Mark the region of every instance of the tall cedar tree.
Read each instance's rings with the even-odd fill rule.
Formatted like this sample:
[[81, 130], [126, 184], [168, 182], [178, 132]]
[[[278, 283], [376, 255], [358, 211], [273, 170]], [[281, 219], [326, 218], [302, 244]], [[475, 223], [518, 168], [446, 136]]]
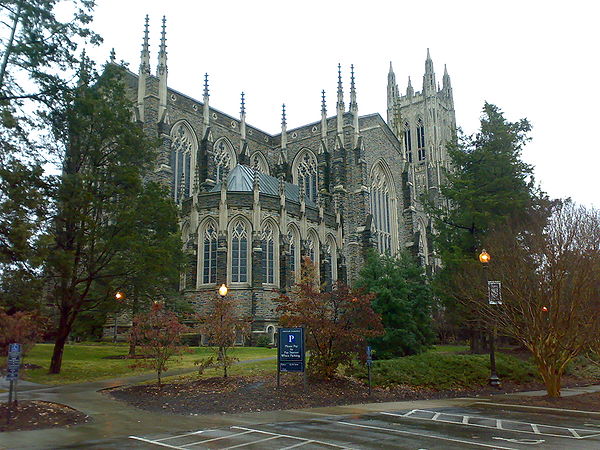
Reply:
[[521, 160], [521, 151], [529, 139], [527, 135], [531, 128], [526, 118], [515, 122], [506, 121], [500, 108], [486, 102], [483, 109], [480, 131], [473, 136], [463, 136], [459, 142], [449, 147], [452, 169], [447, 175], [447, 182], [440, 191], [447, 200], [447, 205], [441, 206], [428, 205], [428, 209], [435, 221], [435, 247], [442, 260], [443, 269], [436, 276], [436, 285], [439, 296], [446, 301], [447, 313], [453, 313], [470, 328], [472, 351], [482, 351], [481, 328], [473, 311], [462, 310], [452, 293], [455, 288], [453, 274], [459, 272], [462, 266], [476, 258], [484, 237], [496, 227], [502, 226], [509, 221], [515, 222], [524, 219], [528, 210], [533, 206], [540, 194], [535, 188], [532, 174], [533, 168]]
[[205, 306], [207, 311], [205, 315], [197, 315], [199, 332], [205, 337], [207, 342], [212, 348], [215, 355], [205, 359], [196, 363], [200, 368], [200, 372], [209, 367], [222, 367], [224, 379], [228, 376], [228, 369], [237, 359], [228, 355], [228, 352], [235, 344], [237, 336], [247, 337], [250, 332], [251, 319], [243, 316], [240, 311], [238, 303], [231, 295], [222, 297], [216, 294], [209, 299]]
[[432, 329], [431, 312], [433, 301], [433, 295], [422, 267], [418, 264], [411, 255], [405, 252], [395, 258], [372, 251], [368, 256], [356, 285], [375, 295], [372, 303], [374, 311], [381, 315], [385, 331], [384, 335], [371, 339], [372, 344], [376, 357], [383, 359], [420, 353], [424, 351], [432, 344], [434, 337]]
[[[50, 180], [42, 168], [47, 154], [43, 145], [37, 138], [46, 126], [45, 113], [55, 105], [58, 98], [72, 86], [74, 69], [78, 63], [75, 53], [76, 42], [100, 43], [100, 38], [87, 27], [92, 20], [91, 13], [95, 1], [87, 0], [60, 1], [56, 0], [3, 0], [0, 9], [0, 278], [1, 304], [13, 311], [20, 309], [33, 309], [38, 306], [41, 289], [37, 271], [41, 261], [40, 248], [36, 239], [46, 227], [47, 209]], [[57, 9], [65, 20], [60, 20], [56, 14]]]
[[287, 327], [305, 327], [306, 343], [310, 356], [307, 369], [310, 374], [318, 378], [333, 378], [340, 364], [348, 363], [355, 358], [364, 360], [367, 339], [384, 334], [380, 316], [374, 312], [371, 305], [374, 295], [361, 290], [352, 290], [347, 285], [338, 283], [332, 292], [321, 292], [316, 282], [316, 268], [307, 256], [302, 262], [302, 277], [290, 296], [282, 295], [278, 300], [279, 304], [276, 311], [280, 313], [280, 324]]
[[527, 228], [508, 226], [490, 233], [486, 238], [485, 244], [491, 255], [489, 266], [490, 277], [501, 280], [503, 305], [488, 305], [481, 300], [486, 297], [485, 284], [479, 264], [474, 262], [458, 274], [461, 297], [486, 316], [488, 322], [495, 321], [500, 332], [515, 339], [531, 352], [550, 397], [560, 396], [561, 379], [567, 366], [576, 356], [585, 352], [598, 341], [600, 333], [600, 277], [600, 212], [566, 202], [555, 202], [552, 206], [552, 213], [549, 218], [546, 211], [533, 215], [531, 223]]
[[[150, 161], [154, 160], [154, 143], [145, 136], [141, 127], [131, 123], [131, 102], [125, 94], [121, 78], [122, 68], [108, 64], [101, 77], [95, 76], [87, 66], [82, 67], [80, 87], [62, 104], [57, 105], [52, 117], [57, 152], [63, 151], [63, 170], [56, 192], [56, 213], [51, 230], [51, 244], [46, 271], [51, 280], [51, 297], [58, 312], [58, 325], [50, 369], [50, 373], [60, 373], [64, 344], [81, 310], [96, 308], [101, 303], [113, 300], [116, 287], [112, 288], [110, 282], [119, 283], [131, 268], [115, 262], [125, 260], [124, 254], [131, 250], [130, 246], [141, 241], [144, 233], [150, 232], [140, 216], [163, 204], [146, 204], [144, 209], [140, 207], [140, 200], [153, 186], [142, 184], [142, 176]], [[170, 239], [171, 231], [167, 226], [165, 239]]]
[[189, 330], [184, 324], [180, 323], [176, 314], [166, 309], [162, 303], [154, 302], [149, 312], [134, 317], [133, 326], [130, 335], [130, 339], [135, 340], [141, 348], [146, 359], [136, 363], [131, 367], [145, 367], [157, 371], [157, 382], [160, 386], [162, 374], [168, 369], [168, 362], [185, 352], [185, 346], [181, 345], [182, 334]]

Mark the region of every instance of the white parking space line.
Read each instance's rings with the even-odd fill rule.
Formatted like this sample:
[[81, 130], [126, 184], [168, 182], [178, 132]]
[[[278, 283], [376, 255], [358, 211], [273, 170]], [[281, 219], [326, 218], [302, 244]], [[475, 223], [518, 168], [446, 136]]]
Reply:
[[306, 440], [306, 441], [295, 444], [291, 446], [286, 447], [280, 450], [287, 450], [295, 448], [315, 442], [314, 440]]
[[281, 438], [281, 436], [271, 436], [266, 438], [250, 442], [240, 444], [228, 447], [224, 450], [229, 450], [231, 449], [238, 448], [250, 445], [255, 445], [255, 444], [263, 442]]
[[179, 448], [184, 448], [195, 445], [203, 444], [207, 442], [212, 442], [224, 439], [226, 439], [234, 437], [252, 433], [254, 432], [252, 429], [251, 431], [247, 431], [219, 437], [196, 442], [183, 445]]
[[[583, 439], [596, 437], [600, 436], [597, 430], [579, 429], [558, 426], [508, 420], [501, 420], [494, 418], [477, 416], [476, 417], [451, 413], [439, 413], [434, 411], [424, 410], [413, 410], [409, 413], [402, 414], [398, 413], [382, 412], [380, 414], [391, 416], [416, 420], [431, 421], [453, 424], [493, 429], [523, 433], [565, 438]], [[496, 425], [489, 425], [471, 422], [471, 419], [487, 420]], [[431, 414], [431, 417], [418, 417], [415, 413], [424, 413]], [[438, 418], [445, 416], [449, 418], [456, 418], [460, 420], [453, 420]], [[551, 433], [552, 429], [560, 432], [564, 432], [564, 434]], [[530, 428], [528, 429], [519, 429], [520, 426]], [[539, 427], [540, 427], [549, 431], [540, 431]]]
[[129, 436], [130, 439], [138, 440], [147, 443], [155, 444], [155, 445], [169, 448], [178, 449], [182, 449], [182, 447], [173, 446], [171, 445], [156, 441], [143, 438], [135, 436]]
[[468, 444], [474, 446], [497, 449], [504, 450], [519, 450], [511, 447], [503, 447], [495, 445], [491, 445], [477, 442], [445, 437], [423, 433], [411, 432], [403, 430], [394, 429], [369, 425], [356, 424], [352, 423], [344, 422], [339, 421], [338, 424], [357, 427], [390, 432], [407, 435], [423, 437], [427, 438], [447, 441], [457, 443], [464, 444]]
[[212, 431], [215, 431], [213, 430], [199, 430], [201, 431], [197, 431], [183, 434], [179, 435], [171, 436], [154, 440], [157, 442], [161, 442], [172, 439], [175, 439], [192, 435], [196, 435]]
[[[282, 434], [264, 431], [262, 430], [248, 428], [235, 426], [230, 427], [233, 429], [247, 430], [251, 432], [261, 433], [281, 437], [289, 438], [304, 441], [308, 441], [309, 439], [304, 438], [296, 436]], [[309, 440], [312, 442], [328, 446], [345, 449], [347, 449], [350, 447], [341, 446], [323, 441], [315, 440]]]

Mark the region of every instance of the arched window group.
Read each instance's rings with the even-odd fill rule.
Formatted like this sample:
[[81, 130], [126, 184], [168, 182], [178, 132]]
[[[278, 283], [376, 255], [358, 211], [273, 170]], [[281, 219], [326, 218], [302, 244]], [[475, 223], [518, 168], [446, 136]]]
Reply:
[[269, 175], [269, 167], [266, 159], [264, 155], [257, 151], [250, 156], [250, 164], [253, 169], [258, 171], [264, 174]]
[[304, 150], [298, 154], [293, 166], [293, 174], [295, 183], [303, 186], [307, 197], [314, 202], [317, 202], [318, 186], [317, 163], [314, 153], [308, 150]]
[[217, 183], [223, 181], [224, 174], [235, 167], [236, 162], [235, 153], [231, 145], [228, 140], [222, 138], [217, 141], [214, 146], [215, 182]]
[[404, 143], [406, 160], [410, 163], [414, 162], [413, 161], [412, 152], [412, 146], [411, 133], [410, 126], [408, 122], [405, 122], [404, 127]]
[[246, 223], [240, 219], [233, 223], [231, 230], [231, 283], [244, 283], [249, 281], [248, 272], [249, 249], [248, 242], [248, 235], [249, 235]]
[[171, 189], [171, 194], [177, 204], [191, 195], [192, 172], [193, 170], [192, 166], [193, 156], [197, 148], [197, 141], [190, 127], [184, 122], [180, 122], [175, 124], [171, 131], [171, 141], [170, 164], [172, 170]]
[[216, 283], [216, 269], [217, 247], [217, 235], [215, 223], [211, 222], [206, 227], [204, 233], [203, 248], [202, 252], [203, 260], [202, 282], [205, 284]]
[[262, 241], [263, 253], [263, 283], [270, 284], [274, 284], [276, 279], [275, 274], [276, 267], [275, 260], [276, 256], [275, 247], [275, 241], [276, 233], [273, 225], [269, 223], [266, 223], [263, 229]]
[[377, 248], [381, 253], [385, 253], [392, 254], [392, 233], [394, 228], [392, 213], [391, 183], [382, 167], [378, 164], [374, 169], [371, 178], [371, 194], [370, 199], [373, 222], [372, 224]]

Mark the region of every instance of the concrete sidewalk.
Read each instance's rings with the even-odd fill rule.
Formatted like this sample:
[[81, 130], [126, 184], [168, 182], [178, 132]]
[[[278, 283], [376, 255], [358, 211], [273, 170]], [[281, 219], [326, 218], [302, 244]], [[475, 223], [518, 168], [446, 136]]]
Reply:
[[[40, 400], [68, 405], [90, 416], [90, 422], [72, 427], [0, 433], [0, 448], [55, 448], [78, 445], [82, 443], [136, 435], [182, 432], [200, 429], [302, 420], [315, 415], [352, 415], [372, 413], [377, 411], [411, 409], [428, 409], [453, 406], [465, 406], [476, 401], [485, 401], [485, 398], [467, 398], [378, 403], [293, 410], [260, 412], [236, 414], [182, 415], [155, 413], [138, 409], [101, 393], [103, 389], [146, 381], [155, 377], [149, 374], [130, 377], [125, 377], [86, 383], [57, 386], [28, 386], [28, 390], [22, 390], [19, 394], [20, 400]], [[579, 388], [565, 388], [562, 395], [575, 395], [583, 393], [600, 391], [600, 385]], [[543, 391], [517, 393], [512, 395], [544, 395]], [[0, 395], [0, 401], [6, 401], [7, 394]], [[184, 369], [170, 374], [191, 372]]]

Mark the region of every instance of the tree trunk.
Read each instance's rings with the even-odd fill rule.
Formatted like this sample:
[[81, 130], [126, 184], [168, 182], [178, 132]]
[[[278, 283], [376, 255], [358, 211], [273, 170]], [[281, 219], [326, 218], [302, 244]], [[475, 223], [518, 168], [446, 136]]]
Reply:
[[160, 386], [161, 384], [161, 376], [162, 370], [160, 369], [158, 369], [157, 372], [158, 385]]
[[539, 368], [540, 374], [545, 384], [548, 396], [551, 397], [556, 398], [561, 396], [561, 383], [562, 373], [550, 367], [540, 364]]
[[[131, 337], [131, 330], [130, 332], [130, 339], [129, 354], [129, 358], [135, 358], [136, 352], [136, 342], [135, 338]], [[132, 323], [132, 328], [133, 326], [133, 321], [138, 312], [137, 296], [134, 290], [134, 296], [132, 302], [132, 315], [131, 319]]]
[[224, 348], [223, 350], [222, 348], [220, 352], [224, 371], [224, 378], [227, 378], [228, 374], [227, 373], [227, 362], [225, 352]]
[[69, 334], [71, 330], [71, 325], [69, 322], [67, 317], [65, 317], [65, 313], [61, 312], [61, 318], [60, 316], [59, 326], [56, 337], [49, 371], [50, 374], [59, 374], [61, 369], [63, 353], [66, 342]]
[[20, 19], [23, 0], [20, 0], [17, 7], [17, 11], [14, 13], [13, 22], [11, 27], [11, 31], [10, 36], [7, 42], [1, 64], [0, 65], [0, 87], [4, 86], [4, 80], [9, 58], [12, 52], [13, 45], [15, 33]]

